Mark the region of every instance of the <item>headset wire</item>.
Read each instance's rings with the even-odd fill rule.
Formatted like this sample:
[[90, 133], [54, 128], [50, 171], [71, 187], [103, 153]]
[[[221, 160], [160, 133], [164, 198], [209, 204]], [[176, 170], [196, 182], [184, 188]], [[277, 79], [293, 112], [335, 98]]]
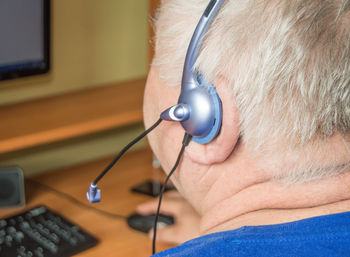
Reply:
[[161, 203], [162, 201], [162, 197], [168, 181], [177, 168], [180, 162], [182, 156], [186, 147], [189, 143], [192, 137], [192, 136], [186, 133], [185, 134], [183, 140], [181, 149], [179, 153], [176, 161], [172, 169], [164, 181], [163, 186], [162, 184], [161, 190], [159, 196], [159, 200], [156, 214], [153, 229], [152, 249], [152, 255], [154, 255], [156, 251], [156, 242], [157, 228], [157, 224], [160, 212]]
[[134, 139], [119, 152], [118, 154], [108, 165], [95, 179], [92, 184], [96, 186], [98, 182], [115, 164], [122, 156], [126, 151], [139, 141], [154, 129], [161, 123], [162, 119], [160, 118], [149, 128], [142, 133], [137, 137]]

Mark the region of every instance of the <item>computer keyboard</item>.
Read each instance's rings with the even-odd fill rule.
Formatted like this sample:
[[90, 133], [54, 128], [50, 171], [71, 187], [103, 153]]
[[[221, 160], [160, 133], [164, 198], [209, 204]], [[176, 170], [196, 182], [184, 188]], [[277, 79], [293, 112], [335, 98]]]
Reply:
[[83, 230], [78, 226], [67, 220], [67, 219], [43, 206], [39, 206], [16, 215], [0, 220], [0, 257], [66, 257], [71, 256], [87, 249], [97, 244], [97, 239]]

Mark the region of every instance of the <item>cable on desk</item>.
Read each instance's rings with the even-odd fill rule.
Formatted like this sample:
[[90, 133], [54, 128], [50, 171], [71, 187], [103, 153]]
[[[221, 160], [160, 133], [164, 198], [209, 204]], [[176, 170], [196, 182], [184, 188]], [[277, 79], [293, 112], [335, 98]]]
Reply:
[[46, 190], [62, 197], [72, 202], [77, 205], [86, 209], [91, 210], [99, 214], [101, 214], [107, 217], [115, 219], [121, 219], [125, 220], [128, 218], [125, 216], [121, 215], [102, 210], [94, 207], [89, 204], [85, 204], [72, 196], [62, 191], [60, 191], [52, 187], [39, 182], [32, 179], [26, 178], [26, 181], [28, 181], [33, 184], [35, 184]]

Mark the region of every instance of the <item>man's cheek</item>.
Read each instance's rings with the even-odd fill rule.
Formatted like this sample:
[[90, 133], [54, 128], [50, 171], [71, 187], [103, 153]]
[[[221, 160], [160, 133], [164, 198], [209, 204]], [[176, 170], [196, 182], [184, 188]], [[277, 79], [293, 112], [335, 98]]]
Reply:
[[152, 98], [152, 90], [148, 87], [149, 88], [146, 87], [145, 93], [143, 106], [144, 112], [144, 119], [146, 127], [147, 128], [151, 126], [159, 117], [157, 107], [157, 102], [155, 98], [154, 100], [154, 93]]

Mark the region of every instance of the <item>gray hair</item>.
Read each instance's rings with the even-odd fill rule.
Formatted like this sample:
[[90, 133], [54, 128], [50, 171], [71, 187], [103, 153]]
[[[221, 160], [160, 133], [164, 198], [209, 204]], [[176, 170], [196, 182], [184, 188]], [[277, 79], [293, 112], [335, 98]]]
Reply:
[[[337, 132], [348, 139], [350, 128], [350, 0], [327, 1], [323, 0], [233, 0], [225, 2], [207, 34], [195, 67], [198, 71], [208, 79], [214, 82], [220, 75], [226, 78], [238, 105], [241, 127], [241, 140], [257, 154], [272, 154], [282, 152], [295, 152], [310, 145], [322, 148], [318, 142], [326, 140]], [[186, 51], [193, 30], [208, 1], [204, 0], [167, 0], [162, 4], [156, 25], [156, 54], [152, 65], [158, 66], [161, 78], [169, 85], [179, 85]], [[332, 170], [313, 163], [300, 164], [300, 160], [306, 157], [300, 155], [287, 173], [290, 179], [306, 181], [340, 172], [349, 167], [347, 163], [340, 163], [334, 160], [337, 164]]]

